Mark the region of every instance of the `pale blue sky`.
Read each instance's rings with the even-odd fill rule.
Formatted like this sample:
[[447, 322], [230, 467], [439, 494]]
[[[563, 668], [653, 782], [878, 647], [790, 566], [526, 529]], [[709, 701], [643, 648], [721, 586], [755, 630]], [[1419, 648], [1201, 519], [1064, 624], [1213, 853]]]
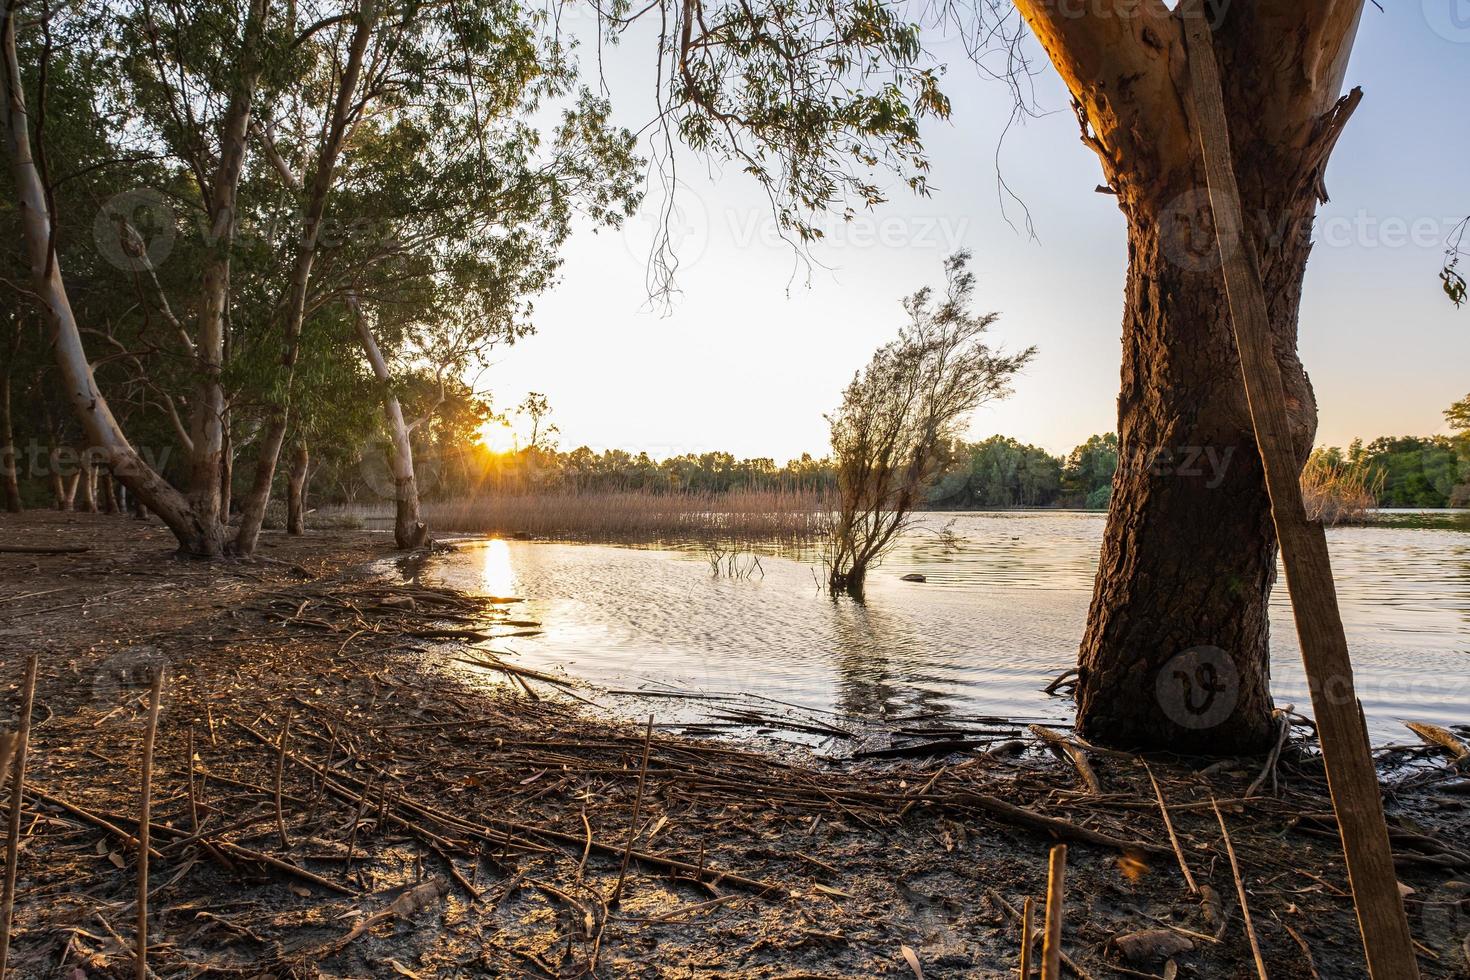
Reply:
[[[1007, 434], [1058, 453], [1114, 426], [1126, 247], [1123, 220], [1111, 198], [1093, 191], [1101, 176], [1095, 157], [1080, 142], [1063, 85], [1049, 69], [1036, 80], [1041, 105], [1053, 113], [1013, 130], [1001, 150], [1005, 178], [1030, 207], [1039, 242], [1006, 225], [996, 190], [995, 152], [1010, 108], [1005, 88], [978, 75], [955, 43], [942, 44], [954, 117], [926, 128], [935, 194], [919, 200], [898, 187], [889, 203], [845, 228], [834, 219], [808, 284], [787, 246], [774, 239], [772, 220], [759, 189], [733, 166], [722, 172], [683, 158], [681, 295], [668, 313], [647, 308], [644, 269], [651, 218], [641, 215], [624, 232], [580, 233], [567, 248], [563, 284], [538, 302], [537, 335], [503, 351], [480, 380], [503, 410], [534, 389], [548, 394], [564, 449], [584, 444], [666, 455], [715, 449], [782, 459], [828, 449], [823, 413], [833, 408], [847, 379], [903, 322], [898, 300], [922, 284], [939, 282], [941, 259], [957, 245], [971, 248], [979, 281], [977, 307], [1002, 313], [993, 338], [1007, 348], [1038, 344], [1041, 355], [1017, 382], [1015, 396], [977, 412], [970, 435]], [[1321, 210], [1302, 314], [1302, 355], [1319, 393], [1321, 444], [1343, 444], [1354, 436], [1444, 432], [1441, 410], [1470, 390], [1470, 309], [1457, 312], [1440, 293], [1436, 276], [1446, 233], [1470, 208], [1470, 134], [1462, 122], [1470, 68], [1470, 19], [1451, 19], [1466, 0], [1410, 0], [1365, 12], [1348, 78], [1366, 93], [1331, 162], [1327, 184], [1333, 200]], [[647, 116], [648, 64], [631, 45], [608, 54], [608, 76], [622, 123], [637, 127]]]

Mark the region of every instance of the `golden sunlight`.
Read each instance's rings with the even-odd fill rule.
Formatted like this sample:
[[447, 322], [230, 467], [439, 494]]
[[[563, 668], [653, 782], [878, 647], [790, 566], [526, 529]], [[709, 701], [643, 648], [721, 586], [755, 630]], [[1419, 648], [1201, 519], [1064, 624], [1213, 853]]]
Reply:
[[483, 566], [481, 570], [481, 587], [486, 595], [501, 597], [515, 596], [516, 592], [516, 578], [512, 565], [509, 547], [505, 540], [496, 538], [486, 541], [482, 549], [483, 557]]
[[488, 451], [495, 454], [504, 454], [516, 450], [515, 434], [513, 430], [504, 420], [492, 419], [485, 422], [479, 429], [479, 442]]

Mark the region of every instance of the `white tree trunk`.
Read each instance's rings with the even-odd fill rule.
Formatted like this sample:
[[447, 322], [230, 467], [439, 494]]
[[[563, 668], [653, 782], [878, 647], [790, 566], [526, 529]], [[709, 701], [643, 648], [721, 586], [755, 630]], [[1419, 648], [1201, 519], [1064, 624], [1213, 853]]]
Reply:
[[25, 253], [30, 265], [34, 292], [40, 301], [53, 334], [55, 354], [67, 397], [89, 441], [116, 476], [144, 503], [159, 515], [177, 538], [184, 553], [205, 556], [219, 555], [222, 544], [217, 522], [199, 523], [186, 499], [143, 461], [129, 442], [97, 386], [63, 282], [58, 258], [51, 252], [52, 232], [42, 180], [31, 151], [28, 115], [24, 99], [15, 35], [15, 9], [7, 7], [0, 18], [0, 121], [4, 127], [21, 218]]
[[420, 517], [420, 509], [409, 429], [405, 421], [400, 402], [391, 387], [391, 379], [387, 364], [360, 310], [356, 316], [357, 332], [366, 357], [381, 387], [384, 411], [392, 442], [392, 450], [389, 461], [395, 489], [395, 542], [400, 549], [410, 549], [422, 546], [428, 535], [428, 530]]

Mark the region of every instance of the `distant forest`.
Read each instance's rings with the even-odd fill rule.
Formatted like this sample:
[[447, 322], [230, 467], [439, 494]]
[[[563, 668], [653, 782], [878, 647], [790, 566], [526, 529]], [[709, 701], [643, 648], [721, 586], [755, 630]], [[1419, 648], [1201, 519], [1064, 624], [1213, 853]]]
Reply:
[[[478, 440], [482, 428], [493, 416], [488, 405], [457, 384], [440, 387], [433, 379], [409, 378], [400, 385], [406, 407], [433, 406], [412, 436], [424, 496], [440, 500], [482, 493], [570, 492], [721, 493], [740, 490], [809, 492], [832, 489], [835, 478], [830, 460], [805, 454], [780, 466], [771, 458], [740, 459], [725, 451], [678, 455], [656, 460], [648, 454], [615, 449], [596, 451], [584, 446], [563, 452], [554, 446], [555, 426], [546, 426], [538, 444], [507, 453], [491, 453]], [[977, 442], [961, 441], [950, 444], [925, 502], [929, 509], [1064, 508], [1106, 509], [1118, 457], [1115, 434], [1094, 435], [1062, 457], [1000, 434]], [[1470, 507], [1470, 401], [1468, 397], [1445, 413], [1456, 435], [1386, 437], [1316, 450], [1317, 457], [1339, 466], [1365, 467], [1381, 507]], [[312, 506], [339, 503], [372, 504], [392, 495], [392, 481], [385, 462], [388, 445], [370, 405], [358, 411], [339, 410], [331, 440], [320, 436], [312, 447], [309, 481]], [[35, 415], [34, 425], [16, 426], [37, 436], [15, 446], [20, 488], [28, 506], [53, 507], [75, 484], [80, 439], [66, 413], [44, 402], [18, 404], [17, 421]], [[181, 480], [184, 454], [171, 451], [166, 431], [142, 444], [163, 472]], [[1194, 462], [1206, 475], [1221, 461], [1203, 457]], [[1179, 465], [1187, 461], [1188, 452], [1149, 465]], [[236, 440], [236, 449], [248, 452], [252, 433]], [[250, 474], [237, 472], [235, 482], [243, 484]]]
[[[719, 493], [744, 490], [809, 492], [833, 489], [835, 478], [830, 460], [806, 454], [781, 466], [770, 458], [741, 459], [723, 451], [681, 455], [655, 460], [645, 453], [579, 448], [566, 452], [547, 447], [502, 454], [457, 451], [438, 456], [428, 495], [441, 498], [478, 492], [586, 492]], [[1118, 465], [1117, 437], [1111, 433], [1091, 437], [1062, 457], [1000, 434], [977, 442], [952, 443], [926, 501], [929, 509], [1068, 508], [1103, 509], [1108, 506], [1112, 477]], [[1316, 454], [1336, 464], [1365, 467], [1381, 485], [1377, 499], [1382, 507], [1470, 507], [1470, 438], [1463, 436], [1383, 437], [1366, 444], [1357, 439], [1347, 449], [1321, 448]], [[314, 482], [319, 498], [369, 500], [354, 468], [333, 477], [325, 473]], [[1203, 456], [1197, 464], [1208, 479], [1211, 461]], [[1185, 453], [1172, 459], [1179, 466], [1191, 454]]]

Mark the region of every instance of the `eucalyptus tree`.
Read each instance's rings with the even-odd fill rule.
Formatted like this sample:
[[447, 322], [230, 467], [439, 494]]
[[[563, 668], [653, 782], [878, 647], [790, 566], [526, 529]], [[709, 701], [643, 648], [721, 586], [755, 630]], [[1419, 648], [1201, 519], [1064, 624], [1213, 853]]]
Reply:
[[[413, 461], [413, 431], [431, 417], [439, 402], [421, 406], [417, 419], [408, 421], [396, 386], [410, 370], [432, 374], [442, 394], [451, 380], [480, 364], [494, 345], [511, 343], [532, 329], [533, 298], [556, 280], [561, 247], [576, 224], [617, 225], [639, 200], [634, 136], [608, 123], [608, 103], [577, 87], [575, 74], [554, 40], [534, 41], [527, 24], [526, 46], [511, 45], [510, 62], [485, 66], [495, 83], [450, 90], [435, 82], [436, 96], [385, 102], [355, 133], [355, 154], [340, 167], [335, 206], [343, 212], [372, 218], [352, 223], [319, 257], [311, 292], [312, 308], [346, 305], [361, 352], [376, 379], [389, 439], [398, 546], [415, 547], [425, 539]], [[545, 131], [528, 121], [560, 108], [557, 123]], [[271, 140], [285, 147], [280, 128]]]
[[[1087, 737], [1112, 744], [1220, 752], [1255, 750], [1275, 737], [1269, 688], [1268, 601], [1276, 570], [1276, 539], [1222, 280], [1197, 127], [1192, 119], [1184, 36], [1186, 18], [1206, 18], [1223, 77], [1223, 94], [1247, 225], [1245, 239], [1225, 246], [1256, 250], [1299, 463], [1305, 464], [1316, 431], [1316, 402], [1297, 348], [1298, 315], [1316, 205], [1327, 198], [1323, 178], [1328, 157], [1362, 93], [1341, 91], [1363, 5], [1361, 0], [1261, 0], [1251, 4], [1108, 0], [1079, 5], [1052, 0], [1013, 0], [1072, 94], [1083, 141], [1101, 162], [1105, 190], [1114, 196], [1127, 222], [1128, 250], [1118, 428], [1119, 459], [1088, 623], [1080, 648], [1079, 729]], [[1222, 689], [1218, 710], [1206, 725], [1166, 693], [1174, 675], [1204, 660], [1220, 671], [1216, 678], [1190, 677]], [[1221, 474], [1197, 463], [1206, 452], [1228, 463]]]

